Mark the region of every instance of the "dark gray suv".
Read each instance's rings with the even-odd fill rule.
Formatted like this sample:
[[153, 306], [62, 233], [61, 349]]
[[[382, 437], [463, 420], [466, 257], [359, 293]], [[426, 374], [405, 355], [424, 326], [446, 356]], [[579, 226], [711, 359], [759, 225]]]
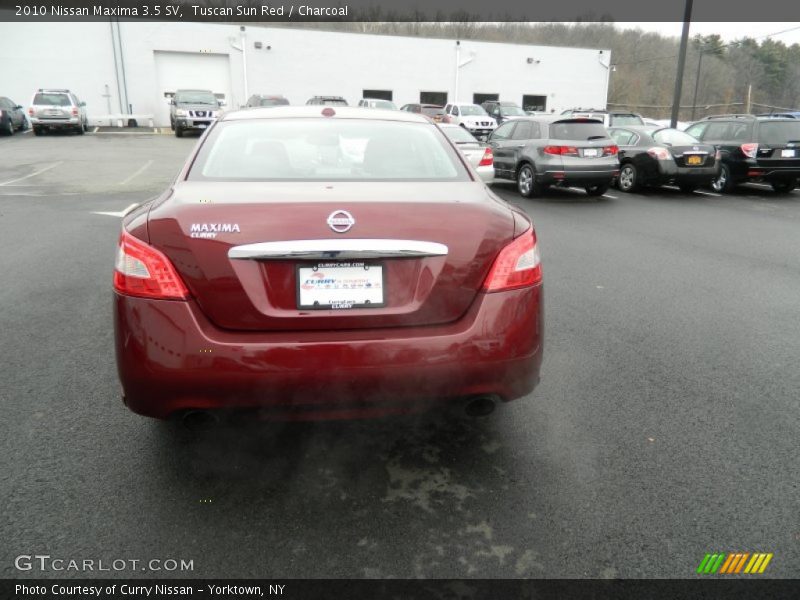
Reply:
[[589, 195], [599, 196], [605, 193], [619, 172], [618, 148], [600, 121], [582, 118], [544, 116], [519, 118], [505, 122], [490, 135], [488, 141], [494, 155], [495, 178], [516, 181], [519, 192], [525, 197], [539, 196], [547, 187], [554, 185], [583, 187]]
[[188, 130], [203, 130], [208, 128], [222, 113], [221, 107], [223, 104], [211, 90], [184, 90], [177, 90], [170, 103], [170, 118], [171, 126], [175, 133], [176, 137], [182, 137], [184, 132]]

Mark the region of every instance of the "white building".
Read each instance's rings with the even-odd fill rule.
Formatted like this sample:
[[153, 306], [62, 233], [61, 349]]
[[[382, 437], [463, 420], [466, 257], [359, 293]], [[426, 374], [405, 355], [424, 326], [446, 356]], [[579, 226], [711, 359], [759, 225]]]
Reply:
[[0, 22], [0, 93], [27, 107], [37, 88], [69, 88], [85, 101], [90, 118], [117, 113], [153, 114], [157, 125], [168, 126], [168, 97], [178, 88], [210, 89], [226, 101], [228, 109], [239, 107], [254, 93], [285, 95], [293, 104], [303, 104], [313, 95], [342, 95], [352, 105], [365, 96], [390, 98], [399, 106], [413, 102], [477, 101], [496, 98], [515, 102], [527, 108], [558, 112], [569, 107], [605, 108], [610, 60], [609, 50], [571, 48], [394, 36], [370, 35], [248, 25], [243, 32], [239, 25], [198, 23], [100, 21], [73, 23], [26, 22]]

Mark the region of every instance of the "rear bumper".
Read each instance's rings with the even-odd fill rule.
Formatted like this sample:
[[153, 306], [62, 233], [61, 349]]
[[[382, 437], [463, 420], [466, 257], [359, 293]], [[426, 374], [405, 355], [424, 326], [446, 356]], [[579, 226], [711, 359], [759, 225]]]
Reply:
[[81, 125], [81, 121], [80, 117], [74, 117], [66, 119], [42, 119], [31, 116], [30, 121], [32, 126], [38, 127], [61, 128], [73, 128]]
[[114, 295], [114, 311], [117, 366], [127, 406], [136, 413], [161, 418], [183, 409], [260, 408], [278, 418], [328, 419], [333, 418], [358, 418], [417, 411], [444, 401], [491, 393], [506, 401], [529, 394], [537, 384], [542, 357], [543, 325], [542, 287], [479, 295], [460, 320], [447, 325], [356, 331], [246, 333], [221, 330], [210, 324], [193, 301], [163, 301]]
[[536, 173], [536, 178], [538, 182], [547, 185], [561, 184], [562, 185], [575, 185], [580, 186], [608, 184], [619, 174], [619, 167], [610, 169], [588, 170], [579, 170], [561, 169], [547, 170]]
[[711, 167], [679, 167], [673, 163], [659, 164], [659, 168], [658, 183], [670, 183], [687, 184], [706, 185], [719, 176], [720, 170], [720, 162]]

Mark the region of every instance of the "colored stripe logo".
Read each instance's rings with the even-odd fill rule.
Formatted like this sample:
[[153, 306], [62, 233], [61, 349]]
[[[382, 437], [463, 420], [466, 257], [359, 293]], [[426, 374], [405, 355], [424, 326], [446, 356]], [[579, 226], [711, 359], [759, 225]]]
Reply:
[[773, 557], [773, 553], [758, 553], [736, 552], [734, 553], [706, 553], [696, 571], [699, 574], [759, 574], [763, 573]]

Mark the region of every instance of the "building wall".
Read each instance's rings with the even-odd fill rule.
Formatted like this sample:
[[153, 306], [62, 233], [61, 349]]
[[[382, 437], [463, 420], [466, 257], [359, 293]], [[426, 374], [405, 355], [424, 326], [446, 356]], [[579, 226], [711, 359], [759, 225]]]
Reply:
[[[230, 89], [213, 91], [225, 93], [229, 109], [246, 103], [242, 54], [232, 46], [242, 44], [238, 25], [195, 23], [125, 22], [118, 24], [123, 58], [114, 56], [115, 25], [105, 22], [65, 24], [53, 23], [0, 23], [0, 93], [26, 106], [39, 87], [67, 87], [86, 101], [90, 118], [124, 108], [122, 63], [127, 84], [127, 99], [134, 113], [155, 114], [159, 125], [167, 125], [167, 115], [166, 82], [159, 82], [155, 53], [175, 52], [196, 54], [192, 76], [178, 84], [185, 87], [187, 80], [196, 81], [193, 87], [206, 88], [202, 56], [210, 54], [229, 63]], [[293, 104], [302, 104], [313, 95], [342, 95], [353, 105], [361, 98], [364, 89], [391, 90], [397, 105], [418, 101], [421, 90], [447, 92], [449, 101], [455, 100], [456, 44], [454, 40], [368, 35], [268, 27], [246, 26], [248, 93], [284, 94]], [[561, 110], [577, 106], [605, 108], [609, 57], [608, 50], [554, 47], [461, 41], [458, 101], [472, 101], [473, 93], [497, 93], [502, 99], [521, 103], [523, 94], [547, 95], [547, 109]], [[104, 97], [107, 84], [111, 98]], [[253, 48], [258, 40], [263, 49]]]

